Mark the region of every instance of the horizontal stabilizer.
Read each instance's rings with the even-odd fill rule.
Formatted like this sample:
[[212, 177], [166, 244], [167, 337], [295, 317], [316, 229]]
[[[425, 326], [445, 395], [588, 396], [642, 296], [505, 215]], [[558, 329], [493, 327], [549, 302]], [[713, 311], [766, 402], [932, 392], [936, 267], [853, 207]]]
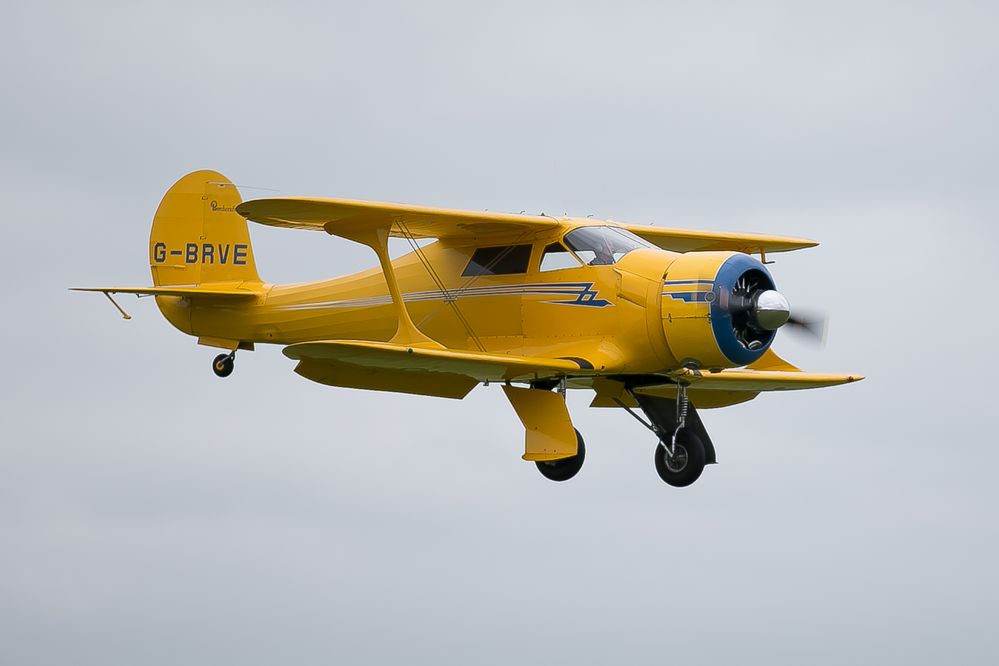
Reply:
[[225, 300], [250, 300], [262, 294], [262, 290], [252, 290], [244, 288], [221, 288], [204, 286], [200, 287], [168, 286], [164, 287], [118, 287], [84, 288], [70, 288], [74, 291], [93, 292], [108, 294], [116, 294], [120, 293], [133, 294], [140, 296], [173, 296], [216, 299]]

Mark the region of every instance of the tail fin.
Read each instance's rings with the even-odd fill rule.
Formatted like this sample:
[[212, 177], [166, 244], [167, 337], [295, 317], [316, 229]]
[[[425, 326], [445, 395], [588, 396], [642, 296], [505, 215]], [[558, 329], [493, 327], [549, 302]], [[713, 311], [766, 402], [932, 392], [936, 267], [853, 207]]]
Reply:
[[246, 220], [234, 211], [241, 199], [238, 189], [222, 174], [208, 170], [200, 170], [182, 177], [165, 194], [155, 214], [150, 235], [149, 254], [153, 283], [157, 286], [192, 286], [208, 283], [261, 282], [257, 272]]

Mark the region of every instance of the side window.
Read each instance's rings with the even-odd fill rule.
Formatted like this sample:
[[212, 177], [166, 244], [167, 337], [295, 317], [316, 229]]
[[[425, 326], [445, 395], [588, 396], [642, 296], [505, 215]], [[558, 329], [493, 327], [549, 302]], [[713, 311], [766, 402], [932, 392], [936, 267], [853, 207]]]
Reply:
[[580, 267], [581, 263], [561, 244], [556, 242], [545, 247], [540, 264], [540, 272]]
[[526, 273], [531, 254], [532, 245], [518, 245], [516, 246], [488, 247], [476, 249], [462, 274], [464, 276], [496, 275]]

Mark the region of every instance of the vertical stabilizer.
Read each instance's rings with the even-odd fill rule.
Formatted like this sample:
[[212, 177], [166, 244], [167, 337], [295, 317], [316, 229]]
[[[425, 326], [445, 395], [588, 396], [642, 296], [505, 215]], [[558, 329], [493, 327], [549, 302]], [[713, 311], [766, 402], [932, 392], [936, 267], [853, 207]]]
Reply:
[[155, 214], [150, 235], [149, 256], [153, 282], [156, 286], [195, 285], [213, 282], [259, 282], [246, 220], [234, 211], [241, 199], [238, 189], [222, 174], [209, 170], [200, 170], [182, 177], [165, 194]]

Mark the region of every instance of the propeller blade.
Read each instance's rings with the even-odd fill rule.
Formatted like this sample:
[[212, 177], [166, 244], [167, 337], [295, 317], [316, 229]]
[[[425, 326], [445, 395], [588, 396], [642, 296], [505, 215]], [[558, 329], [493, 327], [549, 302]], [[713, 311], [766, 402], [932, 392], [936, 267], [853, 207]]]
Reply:
[[816, 313], [804, 313], [792, 312], [784, 327], [791, 331], [802, 334], [804, 338], [816, 344], [820, 345], [825, 343], [828, 320], [825, 315]]

